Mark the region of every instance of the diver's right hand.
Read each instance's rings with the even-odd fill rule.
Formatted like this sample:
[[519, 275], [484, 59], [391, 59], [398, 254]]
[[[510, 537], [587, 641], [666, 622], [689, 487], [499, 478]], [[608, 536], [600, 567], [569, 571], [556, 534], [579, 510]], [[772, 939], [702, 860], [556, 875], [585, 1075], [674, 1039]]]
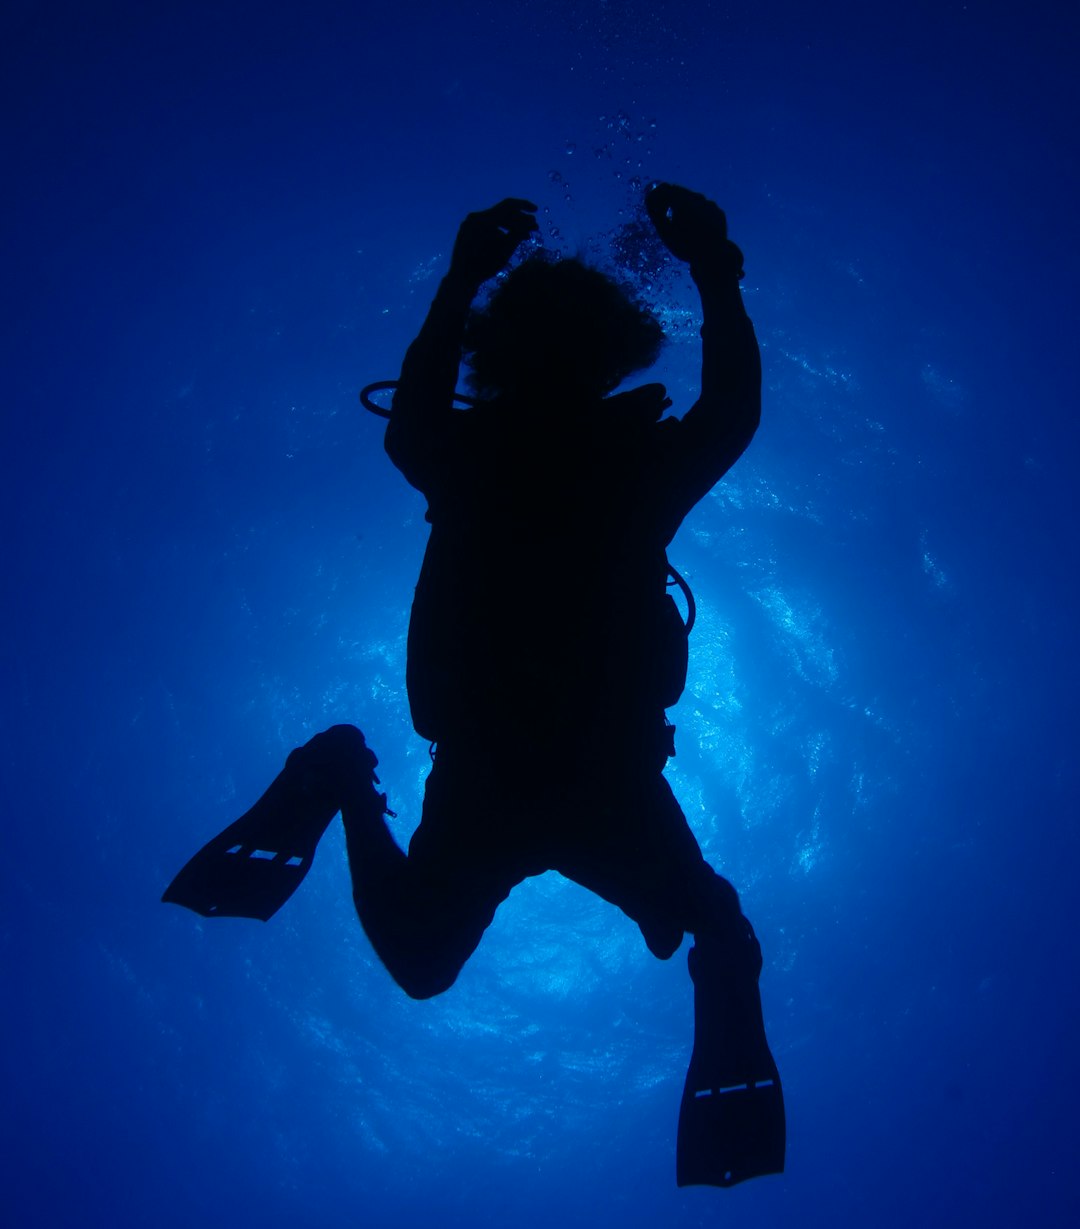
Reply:
[[539, 229], [534, 215], [538, 206], [524, 199], [508, 198], [488, 209], [468, 214], [460, 226], [451, 258], [450, 276], [476, 289], [485, 281], [499, 273], [506, 265], [520, 244]]

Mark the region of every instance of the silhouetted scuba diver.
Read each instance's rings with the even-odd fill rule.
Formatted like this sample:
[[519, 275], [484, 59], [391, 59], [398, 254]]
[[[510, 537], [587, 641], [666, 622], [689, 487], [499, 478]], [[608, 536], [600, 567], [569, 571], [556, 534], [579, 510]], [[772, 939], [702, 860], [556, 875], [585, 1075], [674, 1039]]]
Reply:
[[[741, 298], [742, 254], [727, 238], [725, 214], [707, 197], [663, 183], [646, 193], [646, 210], [665, 246], [688, 265], [703, 302], [701, 397], [680, 420], [660, 417], [669, 403], [660, 384], [609, 396], [624, 377], [653, 363], [664, 336], [655, 318], [618, 283], [579, 262], [533, 255], [505, 274], [483, 307], [472, 307], [481, 285], [502, 272], [521, 243], [537, 230], [534, 204], [513, 198], [467, 217], [459, 230], [448, 272], [403, 363], [384, 443], [392, 461], [427, 500], [430, 537], [413, 603], [408, 642], [407, 684], [414, 727], [435, 746], [419, 824], [404, 854], [385, 825], [386, 797], [376, 791], [375, 758], [354, 726], [337, 725], [298, 748], [257, 806], [194, 856], [164, 895], [205, 915], [270, 916], [297, 887], [332, 816], [342, 812], [357, 914], [375, 950], [406, 994], [422, 999], [448, 990], [512, 888], [526, 878], [553, 869], [616, 905], [638, 924], [650, 952], [667, 960], [690, 932], [689, 969], [695, 988], [695, 1038], [680, 1111], [676, 1180], [725, 1186], [783, 1168], [785, 1131], [781, 1083], [766, 1041], [758, 989], [761, 951], [733, 887], [708, 866], [662, 772], [675, 746], [665, 712], [684, 690], [687, 634], [668, 590], [666, 548], [685, 516], [742, 454], [759, 424], [761, 379], [758, 346]], [[476, 403], [466, 412], [452, 408], [463, 354]]]

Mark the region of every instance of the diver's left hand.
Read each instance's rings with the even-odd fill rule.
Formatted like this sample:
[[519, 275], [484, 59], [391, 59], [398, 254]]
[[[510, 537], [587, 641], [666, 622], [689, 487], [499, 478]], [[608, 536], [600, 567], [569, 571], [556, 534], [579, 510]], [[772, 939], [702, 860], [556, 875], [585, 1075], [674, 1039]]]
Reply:
[[703, 195], [680, 186], [666, 183], [656, 183], [649, 188], [645, 197], [645, 208], [661, 239], [674, 256], [690, 264], [692, 271], [725, 271], [730, 268], [741, 278], [742, 274], [742, 252], [728, 240], [726, 216], [715, 202]]
[[489, 209], [468, 214], [460, 226], [451, 258], [450, 275], [476, 288], [503, 269], [521, 243], [538, 230], [538, 224], [534, 215], [538, 207], [531, 202], [518, 198], [507, 198]]

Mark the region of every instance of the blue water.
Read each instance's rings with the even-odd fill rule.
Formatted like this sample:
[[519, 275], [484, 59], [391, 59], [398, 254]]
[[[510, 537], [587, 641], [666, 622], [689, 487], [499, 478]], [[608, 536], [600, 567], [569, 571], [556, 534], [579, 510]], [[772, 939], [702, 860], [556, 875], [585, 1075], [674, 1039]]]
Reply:
[[[3, 1223], [29, 1227], [370, 1226], [376, 1229], [628, 1226], [1066, 1226], [1078, 1223], [1075, 896], [1077, 856], [1076, 244], [1077, 11], [1057, 4], [604, 2], [337, 5], [13, 4], [4, 20], [4, 291], [2, 1041]], [[671, 779], [708, 856], [739, 888], [766, 952], [762, 998], [789, 1105], [788, 1172], [726, 1191], [674, 1187], [673, 1132], [692, 1031], [684, 955], [658, 964], [622, 915], [551, 874], [515, 891], [452, 992], [427, 1004], [408, 1001], [378, 965], [351, 913], [341, 830], [333, 828], [303, 889], [273, 922], [205, 921], [157, 900], [180, 863], [260, 794], [290, 748], [333, 721], [355, 721], [376, 746], [403, 840], [416, 822], [427, 754], [408, 724], [403, 682], [407, 607], [425, 539], [423, 504], [381, 453], [381, 423], [357, 408], [359, 385], [394, 375], [435, 288], [461, 215], [510, 194], [536, 199], [547, 244], [612, 262], [610, 240], [654, 177], [685, 183], [720, 200], [747, 261], [744, 290], [765, 354], [765, 420], [748, 454], [687, 521], [670, 554], [694, 586], [700, 610]], [[692, 294], [672, 270], [650, 290], [673, 334], [658, 370], [680, 411], [693, 401], [697, 358]]]

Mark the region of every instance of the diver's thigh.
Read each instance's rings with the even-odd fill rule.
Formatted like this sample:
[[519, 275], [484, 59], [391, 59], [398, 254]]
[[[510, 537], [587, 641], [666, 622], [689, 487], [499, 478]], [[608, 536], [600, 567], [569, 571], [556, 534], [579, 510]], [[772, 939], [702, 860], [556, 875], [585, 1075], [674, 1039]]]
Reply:
[[468, 918], [483, 919], [483, 927], [489, 924], [495, 910], [516, 884], [535, 871], [525, 849], [512, 839], [515, 828], [500, 790], [482, 790], [471, 758], [458, 760], [440, 753], [427, 780], [421, 821], [408, 844], [409, 890], [448, 924], [465, 923]]
[[392, 865], [365, 878], [362, 892], [356, 894], [357, 910], [367, 935], [392, 977], [414, 998], [427, 998], [447, 990], [481, 940], [498, 907], [522, 876], [517, 865], [483, 837], [491, 818], [479, 815], [466, 779], [444, 767], [443, 771], [430, 774], [420, 823], [409, 844], [408, 854]]

